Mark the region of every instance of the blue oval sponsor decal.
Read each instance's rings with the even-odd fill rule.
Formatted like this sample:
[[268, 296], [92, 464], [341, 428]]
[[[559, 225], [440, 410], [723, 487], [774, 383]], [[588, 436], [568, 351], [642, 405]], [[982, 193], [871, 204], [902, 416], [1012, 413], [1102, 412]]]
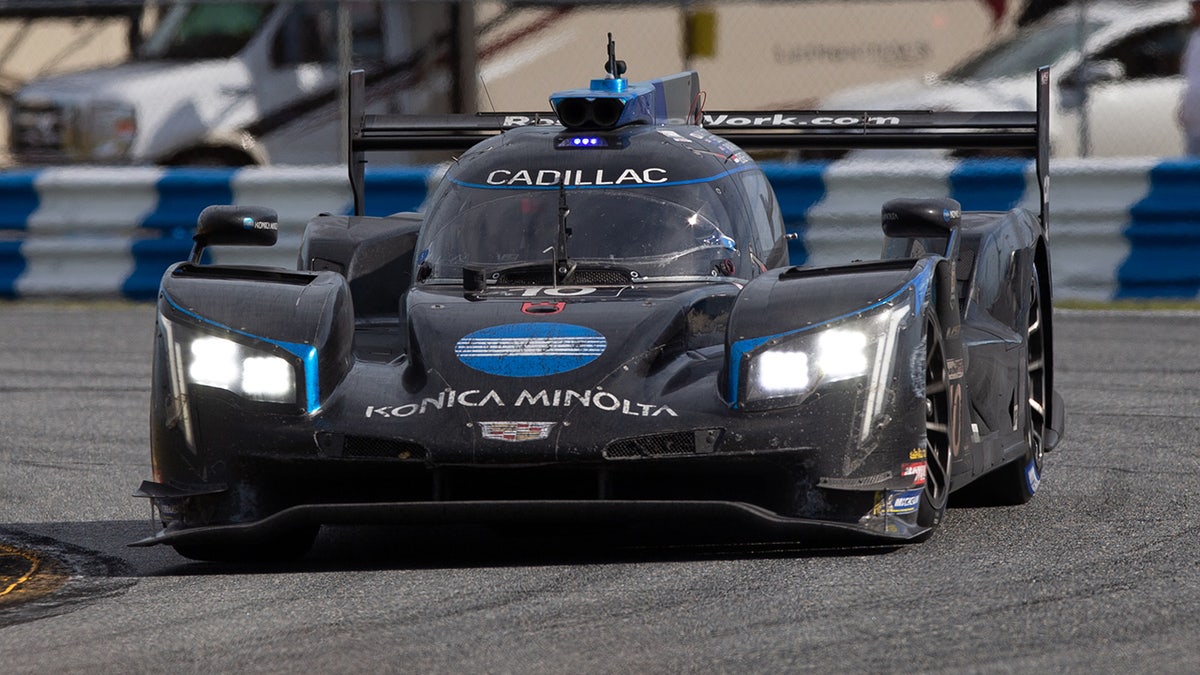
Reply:
[[603, 335], [587, 327], [558, 323], [519, 323], [492, 327], [473, 332], [459, 340], [455, 347], [455, 355], [468, 367], [489, 374], [510, 377], [537, 377], [559, 374], [585, 366], [598, 358], [606, 350], [607, 342]]

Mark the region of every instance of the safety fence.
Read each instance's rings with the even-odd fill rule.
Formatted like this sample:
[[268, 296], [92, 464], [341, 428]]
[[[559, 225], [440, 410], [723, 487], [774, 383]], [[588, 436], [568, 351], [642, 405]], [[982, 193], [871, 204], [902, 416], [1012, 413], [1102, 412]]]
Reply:
[[[0, 173], [0, 297], [154, 298], [164, 269], [189, 255], [197, 215], [207, 204], [257, 204], [277, 209], [280, 220], [280, 241], [272, 249], [223, 247], [211, 249], [211, 262], [294, 267], [305, 223], [317, 213], [349, 213], [351, 198], [344, 167], [249, 169], [61, 168]], [[1050, 225], [1055, 292], [1058, 298], [1106, 300], [1128, 298], [1199, 298], [1200, 290], [1200, 161], [1110, 160], [1060, 160], [1053, 162]], [[969, 210], [1002, 210], [1018, 206], [1036, 208], [1039, 196], [1031, 162], [1016, 160], [928, 160], [895, 162], [860, 160], [765, 165], [790, 231], [798, 235], [791, 248], [793, 264], [824, 265], [878, 257], [881, 250], [880, 205], [896, 196], [951, 196]], [[367, 171], [367, 213], [381, 215], [420, 208], [436, 170], [395, 167]]]

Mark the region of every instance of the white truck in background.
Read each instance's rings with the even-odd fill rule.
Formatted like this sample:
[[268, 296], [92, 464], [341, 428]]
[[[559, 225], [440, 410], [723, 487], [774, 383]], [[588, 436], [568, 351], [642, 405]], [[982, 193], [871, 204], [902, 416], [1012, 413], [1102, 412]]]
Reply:
[[385, 0], [267, 2], [206, 2], [161, 3], [157, 25], [128, 63], [44, 78], [27, 83], [12, 98], [9, 120], [10, 155], [20, 165], [74, 164], [228, 166], [341, 163], [344, 126], [341, 110], [343, 76], [348, 67], [364, 68], [376, 85], [372, 100], [376, 111], [427, 113], [450, 111], [454, 94], [445, 73], [448, 49], [459, 4], [442, 2], [389, 2]]

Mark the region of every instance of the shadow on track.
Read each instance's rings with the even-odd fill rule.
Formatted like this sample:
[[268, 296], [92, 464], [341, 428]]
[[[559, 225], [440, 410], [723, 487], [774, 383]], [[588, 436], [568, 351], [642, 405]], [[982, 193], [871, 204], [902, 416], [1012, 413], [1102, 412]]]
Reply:
[[132, 548], [125, 545], [145, 536], [150, 527], [146, 521], [98, 521], [0, 525], [0, 542], [38, 551], [60, 560], [80, 576], [134, 579], [138, 577], [405, 569], [478, 568], [752, 558], [810, 558], [885, 554], [901, 548], [894, 544], [866, 545], [835, 540], [775, 541], [737, 540], [726, 533], [683, 531], [665, 526], [595, 527], [585, 528], [512, 525], [457, 525], [440, 527], [393, 525], [324, 526], [310, 552], [301, 559], [284, 563], [219, 563], [190, 561], [167, 546]]

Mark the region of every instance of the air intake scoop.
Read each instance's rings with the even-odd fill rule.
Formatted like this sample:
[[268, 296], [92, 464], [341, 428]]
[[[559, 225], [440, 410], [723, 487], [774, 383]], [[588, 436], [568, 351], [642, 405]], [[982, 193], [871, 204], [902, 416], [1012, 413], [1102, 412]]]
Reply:
[[593, 131], [612, 129], [632, 124], [698, 123], [700, 117], [698, 76], [693, 70], [643, 82], [631, 82], [623, 76], [626, 70], [625, 62], [615, 59], [615, 45], [609, 33], [608, 58], [605, 67], [608, 77], [591, 80], [589, 88], [561, 91], [550, 95], [550, 102], [561, 124], [569, 130]]

